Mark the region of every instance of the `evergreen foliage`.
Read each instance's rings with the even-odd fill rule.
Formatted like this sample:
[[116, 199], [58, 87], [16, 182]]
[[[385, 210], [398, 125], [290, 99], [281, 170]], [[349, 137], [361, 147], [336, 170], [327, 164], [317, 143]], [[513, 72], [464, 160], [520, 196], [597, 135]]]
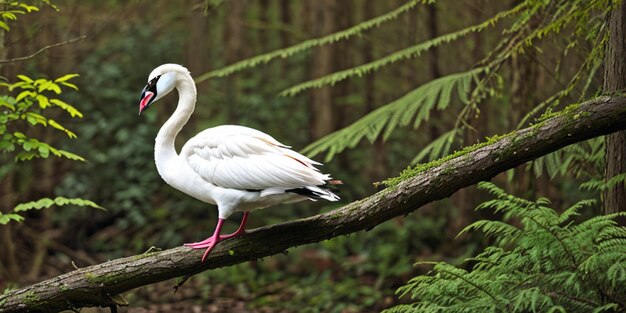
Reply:
[[[572, 36], [568, 39], [567, 50], [577, 47], [584, 56], [584, 62], [563, 89], [539, 104], [523, 117], [518, 127], [522, 126], [538, 114], [544, 113], [544, 116], [559, 108], [562, 99], [572, 94], [582, 84], [582, 89], [577, 96], [580, 101], [589, 97], [589, 89], [593, 76], [597, 71], [601, 63], [608, 34], [603, 20], [613, 6], [609, 1], [551, 1], [526, 0], [509, 10], [503, 11], [481, 23], [430, 40], [394, 53], [366, 64], [330, 74], [314, 80], [302, 83], [283, 91], [281, 95], [293, 95], [304, 90], [335, 83], [354, 76], [360, 77], [365, 74], [404, 59], [420, 56], [422, 52], [437, 46], [460, 39], [471, 33], [483, 31], [502, 20], [510, 20], [512, 24], [502, 32], [502, 38], [493, 51], [482, 60], [478, 61], [478, 74], [475, 80], [463, 94], [469, 94], [469, 101], [462, 100], [464, 107], [459, 113], [454, 128], [446, 133], [447, 140], [441, 139], [429, 145], [428, 150], [441, 152], [428, 154], [431, 160], [440, 157], [449, 151], [453, 137], [450, 133], [459, 133], [464, 130], [471, 130], [467, 121], [479, 114], [479, 104], [489, 97], [500, 97], [504, 84], [501, 74], [502, 67], [515, 56], [525, 53], [527, 49], [546, 37], [561, 34], [567, 31], [573, 31]], [[310, 156], [326, 151], [328, 159], [342, 150], [356, 146], [359, 140], [366, 138], [372, 143], [381, 132], [377, 130], [385, 123], [385, 115], [372, 115], [372, 112], [349, 126], [318, 140], [304, 150]], [[436, 93], [442, 89], [450, 89], [454, 87], [427, 83], [418, 89], [424, 93]], [[403, 101], [407, 96], [384, 105], [378, 110], [385, 111], [384, 107], [392, 107]], [[390, 123], [387, 127], [383, 139], [387, 138], [398, 124]], [[449, 107], [449, 98], [441, 98], [441, 108]], [[358, 135], [357, 131], [371, 128], [367, 136]], [[587, 51], [580, 47], [585, 43], [591, 43], [591, 49]], [[421, 154], [415, 158], [414, 162], [421, 160], [425, 155]], [[454, 84], [452, 79], [445, 83]]]
[[[542, 157], [534, 160], [528, 164], [527, 169], [532, 171], [536, 177], [540, 177], [545, 171], [550, 178], [554, 178], [558, 175], [565, 176], [570, 173], [577, 178], [587, 178], [601, 177], [604, 169], [605, 152], [604, 137], [599, 137], [587, 141], [571, 145]], [[581, 186], [583, 189], [600, 190], [596, 188], [585, 188], [586, 183]]]
[[259, 55], [246, 59], [237, 62], [220, 69], [208, 72], [199, 76], [194, 80], [199, 83], [208, 79], [218, 77], [225, 77], [245, 69], [268, 63], [277, 58], [287, 58], [304, 51], [320, 46], [334, 43], [338, 41], [345, 40], [362, 34], [363, 32], [379, 26], [384, 23], [395, 19], [402, 14], [412, 9], [421, 3], [433, 3], [435, 0], [412, 0], [390, 12], [360, 23], [344, 30], [317, 38], [309, 39], [295, 45]]
[[[428, 50], [463, 38], [472, 33], [481, 32], [500, 23], [507, 25], [502, 31], [501, 38], [490, 54], [482, 60], [476, 60], [476, 68], [463, 74], [475, 74], [474, 81], [463, 81], [465, 88], [459, 95], [464, 106], [459, 113], [454, 127], [424, 149], [429, 152], [422, 152], [414, 158], [413, 164], [422, 160], [427, 156], [433, 160], [449, 152], [456, 135], [471, 129], [466, 121], [480, 114], [479, 104], [488, 97], [501, 97], [504, 81], [501, 75], [502, 69], [513, 57], [522, 54], [545, 38], [567, 34], [564, 55], [570, 50], [576, 49], [584, 58], [582, 64], [563, 89], [544, 100], [522, 117], [518, 127], [524, 126], [536, 116], [558, 110], [562, 99], [578, 91], [578, 100], [582, 101], [593, 95], [589, 90], [594, 76], [600, 67], [608, 34], [605, 25], [605, 18], [610, 10], [617, 4], [607, 0], [588, 1], [584, 0], [561, 0], [557, 1], [525, 0], [510, 9], [498, 13], [480, 23], [420, 43], [397, 51], [367, 63], [326, 75], [285, 89], [280, 94], [284, 96], [292, 96], [308, 89], [332, 85], [349, 78], [360, 77], [400, 61], [418, 57]], [[427, 108], [444, 109], [450, 107], [450, 90], [454, 90], [459, 73], [450, 75], [420, 86], [401, 98], [386, 104], [343, 129], [319, 139], [303, 150], [310, 156], [325, 152], [327, 161], [343, 150], [355, 147], [363, 138], [372, 142], [380, 136], [386, 140], [397, 126], [406, 126], [414, 116], [416, 108], [420, 108], [414, 125], [416, 129], [427, 115]], [[385, 22], [392, 20], [421, 3], [432, 4], [431, 0], [425, 1], [410, 1], [390, 12], [357, 24], [347, 29], [318, 38], [307, 40], [295, 45], [252, 57], [201, 75], [195, 82], [200, 82], [210, 78], [228, 76], [244, 69], [267, 63], [277, 58], [288, 58], [299, 52], [356, 36]], [[425, 94], [441, 94], [441, 98], [434, 97], [435, 105], [424, 105]], [[551, 162], [550, 169], [554, 169], [558, 154], [541, 159], [537, 162]], [[409, 113], [401, 122], [396, 114]], [[543, 163], [537, 167], [543, 169]], [[555, 72], [559, 71], [558, 64]]]
[[470, 26], [455, 32], [449, 33], [404, 49], [395, 52], [368, 63], [364, 64], [348, 69], [332, 73], [319, 78], [298, 84], [279, 93], [283, 96], [292, 96], [311, 88], [319, 88], [328, 85], [333, 85], [339, 82], [352, 77], [361, 77], [388, 65], [404, 60], [421, 56], [425, 52], [431, 49], [467, 36], [472, 33], [479, 32], [493, 26], [502, 20], [519, 12], [525, 6], [519, 5], [509, 10], [501, 12], [490, 18], [476, 25]]
[[621, 311], [626, 310], [626, 228], [618, 225], [614, 219], [626, 216], [625, 212], [594, 217], [583, 221], [575, 220], [581, 209], [591, 207], [595, 204], [595, 200], [582, 200], [559, 214], [550, 207], [550, 200], [543, 198], [531, 201], [511, 195], [491, 183], [483, 182], [478, 186], [497, 197], [478, 206], [477, 210], [490, 209], [503, 215], [504, 222], [487, 220], [479, 221], [467, 226], [460, 234], [473, 230], [479, 230], [493, 238], [495, 243], [473, 258], [466, 259], [466, 268], [456, 267], [444, 262], [427, 262], [435, 266], [428, 274], [415, 277], [396, 291], [399, 296], [410, 296], [414, 303], [399, 305], [384, 311], [388, 313], [405, 312], [598, 312]]
[[[364, 137], [372, 141], [382, 135], [384, 139], [388, 138], [396, 127], [411, 124], [416, 128], [429, 118], [430, 111], [434, 109], [442, 110], [448, 108], [454, 91], [463, 102], [468, 102], [468, 94], [471, 90], [471, 83], [479, 73], [484, 72], [485, 68], [478, 68], [465, 72], [452, 74], [429, 82], [408, 93], [402, 97], [370, 113], [353, 124], [336, 132], [330, 134], [304, 148], [303, 152], [309, 155], [315, 155], [323, 151], [327, 151], [326, 160], [330, 159], [336, 154], [347, 148], [354, 148]], [[444, 145], [447, 141], [438, 141], [439, 145]], [[436, 148], [440, 151], [447, 151], [447, 149]]]

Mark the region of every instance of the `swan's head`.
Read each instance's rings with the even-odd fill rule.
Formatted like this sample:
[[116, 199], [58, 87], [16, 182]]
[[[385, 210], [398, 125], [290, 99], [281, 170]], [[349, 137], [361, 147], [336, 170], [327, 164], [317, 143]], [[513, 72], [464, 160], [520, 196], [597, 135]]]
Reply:
[[139, 115], [148, 108], [154, 102], [165, 96], [175, 88], [179, 77], [186, 76], [190, 77], [189, 71], [183, 66], [175, 64], [163, 64], [152, 71], [149, 76], [147, 84], [143, 90], [141, 96], [139, 108]]

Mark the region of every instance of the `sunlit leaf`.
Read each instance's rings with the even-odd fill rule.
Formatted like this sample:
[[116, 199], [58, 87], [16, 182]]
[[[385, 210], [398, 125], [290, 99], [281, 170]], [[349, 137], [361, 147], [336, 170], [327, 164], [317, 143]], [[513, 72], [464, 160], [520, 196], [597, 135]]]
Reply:
[[68, 104], [63, 101], [59, 99], [49, 99], [50, 103], [54, 104], [59, 107], [66, 111], [73, 117], [77, 117], [82, 118], [83, 114], [74, 107], [72, 105]]
[[33, 83], [34, 81], [30, 78], [27, 76], [20, 74], [18, 74], [17, 77], [23, 81], [29, 83]]
[[49, 119], [48, 121], [49, 125], [55, 128], [64, 132], [71, 138], [77, 138], [76, 134], [66, 128], [58, 123], [54, 120], [53, 119]]
[[79, 74], [67, 74], [65, 75], [60, 77], [54, 80], [54, 82], [60, 83], [62, 82], [66, 82], [68, 80], [79, 76]]
[[2, 214], [4, 213], [0, 212], [0, 225], [5, 225], [12, 221], [20, 222], [24, 220], [24, 219], [25, 218], [18, 214], [12, 213]]

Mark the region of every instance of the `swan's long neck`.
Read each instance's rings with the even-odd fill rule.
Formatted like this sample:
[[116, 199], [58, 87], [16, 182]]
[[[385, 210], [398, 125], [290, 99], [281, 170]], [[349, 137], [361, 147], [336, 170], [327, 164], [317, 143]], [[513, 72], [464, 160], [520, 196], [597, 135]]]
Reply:
[[177, 79], [176, 87], [179, 97], [178, 104], [175, 111], [163, 125], [156, 136], [155, 143], [155, 161], [158, 172], [164, 177], [164, 173], [168, 165], [178, 157], [175, 147], [175, 138], [189, 119], [194, 110], [197, 92], [192, 78], [187, 75]]

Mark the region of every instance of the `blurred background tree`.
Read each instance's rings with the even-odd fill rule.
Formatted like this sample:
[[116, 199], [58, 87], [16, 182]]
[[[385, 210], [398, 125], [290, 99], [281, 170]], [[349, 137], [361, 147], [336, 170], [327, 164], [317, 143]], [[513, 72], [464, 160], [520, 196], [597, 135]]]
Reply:
[[[0, 289], [25, 284], [72, 270], [71, 261], [79, 267], [122, 256], [140, 253], [151, 247], [174, 247], [204, 235], [217, 217], [216, 210], [167, 186], [158, 176], [153, 161], [153, 144], [158, 128], [174, 109], [174, 95], [159, 103], [151, 114], [137, 118], [138, 97], [149, 72], [160, 63], [182, 63], [197, 77], [199, 96], [195, 114], [180, 136], [181, 144], [203, 128], [229, 123], [255, 127], [327, 163], [323, 170], [344, 181], [339, 206], [375, 192], [380, 181], [396, 175], [409, 165], [432, 160], [484, 138], [526, 126], [568, 105], [600, 94], [602, 87], [602, 62], [608, 35], [607, 17], [613, 1], [466, 0], [462, 1], [284, 0], [253, 0], [117, 1], [68, 0], [55, 6], [45, 5], [37, 12], [19, 17], [8, 32], [0, 30], [1, 59], [7, 60], [28, 55], [44, 46], [87, 35], [84, 40], [50, 49], [26, 61], [1, 63], [0, 75], [9, 78], [22, 74], [55, 78], [72, 71], [81, 74], [74, 80], [81, 90], [64, 96], [86, 115], [78, 122], [59, 115], [50, 116], [75, 130], [79, 137], [68, 143], [48, 128], [40, 129], [40, 138], [85, 157], [89, 161], [79, 164], [56, 159], [39, 160], [0, 176], [0, 194], [3, 213], [19, 203], [52, 194], [87, 198], [109, 209], [106, 213], [83, 210], [60, 210], [53, 213], [30, 212], [28, 223], [11, 226], [10, 230], [16, 249], [9, 252], [15, 260], [28, 260], [35, 246], [46, 255], [37, 271], [18, 277], [1, 276]], [[215, 311], [320, 312], [375, 312], [398, 303], [394, 290], [425, 269], [412, 267], [413, 262], [426, 259], [458, 263], [491, 242], [478, 233], [454, 239], [459, 231], [478, 218], [500, 218], [496, 213], [472, 210], [489, 196], [484, 192], [468, 187], [405, 218], [394, 219], [370, 231], [294, 249], [291, 253], [197, 275], [173, 296], [170, 282], [141, 288], [128, 296], [133, 310], [142, 307], [157, 310], [201, 308]], [[605, 158], [603, 139], [596, 139], [561, 150], [493, 179], [506, 190], [524, 198], [550, 197], [557, 207], [568, 207], [609, 187], [603, 181]], [[302, 203], [271, 208], [256, 214], [251, 226], [262, 226], [334, 209], [334, 204]], [[600, 204], [581, 210], [583, 217], [601, 213]], [[617, 177], [615, 186], [624, 180], [624, 175]]]

